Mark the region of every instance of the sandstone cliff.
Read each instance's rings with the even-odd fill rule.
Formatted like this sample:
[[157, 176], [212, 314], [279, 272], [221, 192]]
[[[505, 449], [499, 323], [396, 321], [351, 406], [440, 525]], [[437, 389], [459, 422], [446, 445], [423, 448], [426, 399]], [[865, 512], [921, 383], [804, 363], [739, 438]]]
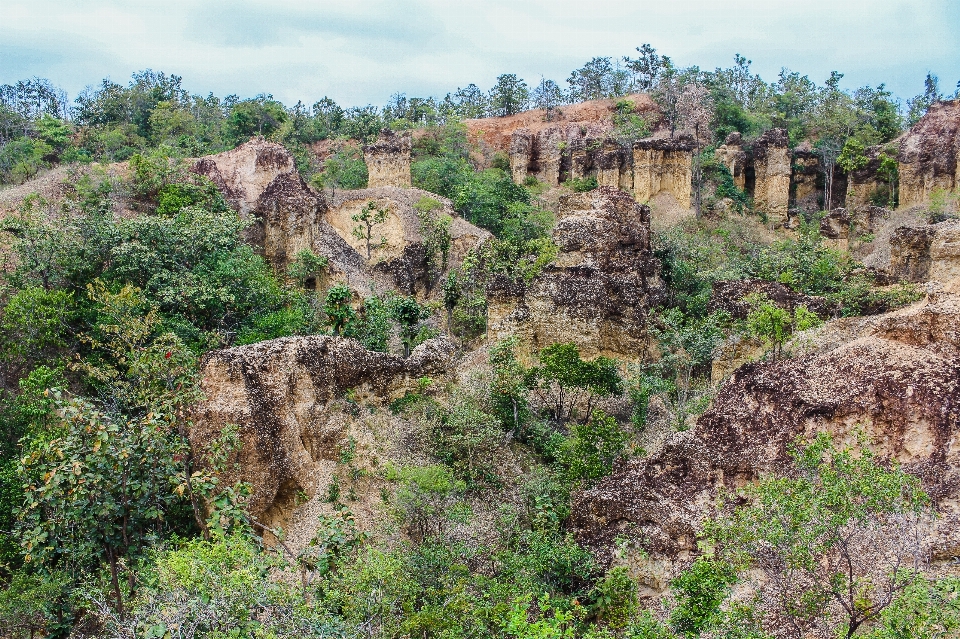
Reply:
[[934, 225], [911, 227], [904, 226], [897, 229], [890, 238], [890, 263], [888, 271], [894, 279], [912, 282], [935, 282], [940, 286], [944, 286], [949, 290], [960, 292], [960, 220], [949, 220]]
[[653, 256], [650, 243], [650, 210], [619, 190], [609, 187], [601, 187], [593, 191], [561, 198], [559, 219], [552, 236], [560, 251], [556, 259], [530, 282], [501, 279], [494, 281], [488, 289], [490, 337], [496, 339], [511, 334], [519, 334], [528, 348], [536, 350], [557, 342], [575, 341], [587, 357], [602, 354], [631, 359], [639, 358], [646, 347], [646, 312], [660, 295], [658, 263]]
[[781, 225], [786, 221], [787, 217], [792, 170], [788, 136], [784, 129], [771, 129], [763, 134], [753, 145], [755, 178], [754, 201], [757, 210], [766, 214], [773, 225]]
[[746, 190], [746, 172], [748, 160], [748, 156], [743, 147], [742, 135], [738, 132], [732, 132], [726, 138], [724, 144], [718, 147], [715, 152], [715, 158], [725, 166], [729, 171], [736, 187], [742, 190]]
[[232, 150], [197, 160], [191, 170], [210, 179], [221, 191], [240, 216], [253, 222], [245, 231], [245, 240], [254, 245], [278, 270], [283, 270], [299, 251], [308, 249], [328, 258], [332, 272], [357, 277], [364, 269], [362, 258], [323, 220], [327, 208], [324, 199], [309, 189], [297, 171], [293, 157], [282, 145], [256, 138]]
[[[490, 233], [473, 225], [456, 214], [450, 201], [440, 196], [414, 188], [381, 187], [355, 190], [338, 190], [331, 200], [324, 219], [358, 254], [366, 258], [366, 242], [352, 233], [357, 224], [352, 218], [370, 203], [388, 211], [386, 220], [372, 228], [372, 249], [368, 267], [373, 274], [407, 295], [423, 293], [447, 270], [457, 267], [470, 250], [491, 238]], [[446, 269], [439, 269], [428, 277], [427, 257], [422, 224], [415, 207], [425, 202], [438, 208], [428, 215], [449, 218], [450, 243]]]
[[253, 491], [248, 503], [250, 514], [270, 526], [285, 525], [299, 494], [310, 498], [323, 489], [346, 441], [348, 417], [337, 404], [348, 390], [355, 402], [368, 397], [387, 399], [417, 385], [414, 380], [426, 375], [443, 375], [451, 361], [453, 346], [440, 338], [421, 345], [407, 358], [367, 351], [356, 340], [322, 336], [310, 336], [279, 339], [208, 353], [201, 369], [201, 388], [207, 399], [196, 408], [189, 439], [196, 450], [205, 450], [229, 423], [239, 427], [240, 445], [220, 479], [226, 486], [240, 480], [249, 482]]
[[899, 201], [902, 208], [926, 203], [933, 191], [940, 189], [949, 191], [960, 188], [960, 99], [934, 104], [927, 114], [911, 128], [901, 141], [898, 158], [899, 166]]
[[851, 337], [795, 359], [742, 366], [721, 388], [710, 409], [699, 419], [694, 430], [673, 434], [661, 451], [649, 457], [630, 460], [594, 488], [576, 496], [572, 522], [579, 538], [608, 554], [615, 536], [630, 535], [649, 553], [649, 559], [634, 558], [634, 568], [652, 591], [663, 591], [675, 561], [696, 552], [696, 535], [704, 519], [712, 513], [719, 488], [739, 486], [789, 464], [788, 447], [796, 436], [811, 437], [820, 432], [831, 432], [840, 442], [853, 443], [861, 430], [869, 437], [880, 457], [902, 463], [905, 469], [918, 475], [943, 514], [934, 529], [935, 559], [945, 560], [960, 555], [960, 450], [955, 439], [960, 417], [960, 297], [943, 294], [902, 310], [861, 322]]
[[368, 171], [368, 188], [385, 187], [392, 187], [409, 188], [411, 184], [411, 138], [409, 134], [399, 135], [388, 129], [384, 129], [376, 142], [363, 148], [364, 158]]

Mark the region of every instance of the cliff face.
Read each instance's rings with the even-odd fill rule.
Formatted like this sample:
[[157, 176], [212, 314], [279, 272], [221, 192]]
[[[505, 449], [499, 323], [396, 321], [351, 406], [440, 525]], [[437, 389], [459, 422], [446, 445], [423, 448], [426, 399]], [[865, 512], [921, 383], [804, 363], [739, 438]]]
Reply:
[[324, 199], [311, 191], [297, 172], [293, 156], [281, 145], [256, 138], [232, 150], [199, 159], [191, 170], [208, 178], [219, 188], [230, 204], [242, 217], [254, 221], [245, 231], [245, 240], [254, 245], [278, 270], [283, 270], [299, 250], [309, 249], [328, 258], [333, 272], [354, 273], [363, 269], [359, 256], [323, 221], [327, 206]]
[[367, 351], [356, 340], [322, 336], [279, 339], [213, 352], [206, 357], [201, 373], [201, 387], [207, 399], [196, 408], [189, 439], [195, 448], [204, 451], [228, 423], [239, 427], [240, 445], [220, 479], [225, 486], [241, 480], [250, 483], [252, 491], [248, 506], [252, 515], [269, 526], [282, 525], [299, 493], [311, 497], [322, 487], [317, 480], [328, 476], [346, 438], [345, 416], [333, 406], [350, 389], [358, 400], [368, 397], [388, 398], [416, 385], [415, 380], [425, 375], [442, 375], [452, 358], [453, 345], [443, 340], [432, 340], [416, 348], [408, 358]]
[[738, 370], [721, 388], [712, 405], [692, 430], [673, 434], [659, 454], [626, 462], [596, 487], [576, 495], [571, 519], [579, 539], [608, 554], [617, 535], [629, 534], [649, 553], [649, 559], [635, 558], [635, 568], [651, 590], [663, 591], [675, 561], [695, 552], [697, 534], [705, 518], [712, 514], [719, 488], [735, 488], [789, 464], [788, 447], [798, 435], [809, 438], [820, 432], [832, 433], [841, 443], [855, 443], [858, 430], [866, 433], [880, 457], [902, 463], [905, 469], [918, 475], [943, 514], [932, 532], [936, 559], [944, 560], [960, 554], [960, 448], [954, 436], [960, 424], [960, 298], [946, 293], [897, 312], [860, 321], [860, 327], [838, 344], [828, 339], [819, 352], [786, 361], [747, 364]]
[[409, 188], [411, 184], [411, 136], [407, 135], [399, 135], [388, 129], [384, 129], [376, 142], [363, 148], [364, 158], [368, 171], [368, 188], [385, 187], [392, 187]]
[[[372, 274], [407, 295], [425, 293], [427, 288], [432, 288], [444, 271], [460, 265], [468, 251], [492, 237], [490, 233], [473, 225], [456, 214], [450, 201], [440, 196], [414, 188], [381, 187], [355, 190], [339, 190], [332, 198], [323, 218], [348, 245], [366, 260], [366, 241], [356, 237], [353, 232], [358, 223], [351, 219], [370, 203], [387, 211], [385, 222], [373, 226], [371, 236], [372, 251], [367, 266]], [[449, 218], [450, 245], [446, 268], [428, 275], [428, 268], [423, 227], [415, 206], [425, 199], [432, 200], [436, 210], [430, 212], [430, 216]]]
[[879, 171], [882, 159], [885, 155], [883, 146], [870, 146], [865, 151], [867, 161], [865, 165], [858, 169], [850, 172], [847, 176], [846, 203], [846, 208], [855, 208], [870, 206], [874, 195], [878, 192], [886, 194], [889, 186], [879, 178]]
[[520, 335], [527, 347], [536, 350], [557, 342], [576, 341], [586, 357], [602, 354], [632, 359], [640, 356], [646, 347], [646, 313], [659, 294], [658, 264], [653, 256], [650, 244], [650, 211], [623, 192], [610, 187], [601, 187], [593, 191], [561, 198], [559, 219], [553, 237], [560, 250], [558, 257], [529, 283], [498, 279], [488, 289], [490, 335], [493, 340], [512, 334]]
[[936, 282], [960, 293], [960, 221], [950, 220], [933, 225], [917, 227], [902, 227], [897, 229], [890, 238], [890, 261], [889, 274], [896, 279], [911, 282]]
[[730, 172], [736, 187], [742, 190], [746, 189], [746, 171], [748, 159], [747, 153], [743, 149], [742, 135], [738, 132], [734, 132], [729, 134], [725, 140], [724, 144], [718, 147], [715, 152], [715, 158], [725, 166]]
[[633, 176], [633, 187], [636, 199], [641, 202], [648, 201], [659, 193], [670, 193], [683, 208], [691, 207], [692, 169], [692, 156], [695, 146], [693, 139], [688, 136], [679, 136], [675, 138], [641, 140], [634, 144], [632, 168]]
[[933, 105], [927, 114], [916, 123], [901, 141], [899, 152], [899, 198], [901, 207], [920, 205], [927, 201], [933, 191], [940, 189], [949, 191], [960, 188], [960, 99]]
[[764, 212], [772, 223], [782, 225], [787, 218], [792, 170], [788, 136], [784, 129], [771, 129], [763, 134], [755, 143], [753, 148], [754, 156], [755, 183], [754, 200], [757, 210]]

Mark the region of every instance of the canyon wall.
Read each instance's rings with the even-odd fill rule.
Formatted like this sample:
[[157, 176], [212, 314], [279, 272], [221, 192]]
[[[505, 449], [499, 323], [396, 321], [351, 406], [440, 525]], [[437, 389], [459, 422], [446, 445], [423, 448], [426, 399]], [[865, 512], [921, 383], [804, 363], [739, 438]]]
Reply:
[[753, 145], [755, 179], [754, 196], [754, 205], [757, 210], [767, 215], [770, 222], [775, 225], [781, 225], [786, 222], [787, 216], [792, 171], [791, 156], [787, 132], [783, 129], [771, 129], [763, 134]]

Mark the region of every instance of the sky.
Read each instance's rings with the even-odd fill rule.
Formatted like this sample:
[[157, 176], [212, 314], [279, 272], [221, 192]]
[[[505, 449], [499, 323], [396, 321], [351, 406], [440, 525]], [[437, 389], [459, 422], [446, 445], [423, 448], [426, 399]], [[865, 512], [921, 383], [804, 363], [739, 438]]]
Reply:
[[382, 105], [397, 91], [412, 96], [442, 96], [472, 82], [487, 90], [501, 73], [515, 73], [534, 86], [543, 76], [564, 86], [569, 73], [595, 56], [628, 56], [646, 42], [681, 66], [698, 65], [706, 70], [730, 65], [736, 52], [753, 60], [753, 70], [771, 82], [783, 67], [806, 74], [820, 84], [834, 69], [843, 73], [846, 88], [883, 83], [904, 99], [921, 92], [926, 73], [938, 74], [944, 93], [953, 93], [960, 78], [960, 0], [484, 0], [3, 0], [0, 7], [0, 84], [36, 76], [48, 78], [74, 97], [86, 86], [98, 84], [104, 77], [125, 84], [134, 71], [149, 68], [183, 76], [185, 88], [194, 93], [237, 94], [242, 98], [267, 92], [289, 105], [301, 100], [308, 105], [327, 95], [345, 106]]

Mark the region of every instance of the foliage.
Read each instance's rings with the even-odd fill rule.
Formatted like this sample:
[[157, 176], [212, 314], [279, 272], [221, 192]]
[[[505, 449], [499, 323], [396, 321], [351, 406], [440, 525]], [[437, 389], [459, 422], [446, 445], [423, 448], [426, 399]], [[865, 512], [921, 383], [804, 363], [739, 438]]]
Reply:
[[780, 307], [762, 294], [754, 294], [744, 299], [753, 307], [747, 318], [747, 330], [753, 335], [767, 342], [772, 346], [774, 360], [781, 358], [783, 354], [783, 345], [792, 333], [806, 330], [822, 323], [819, 317], [802, 305], [797, 305], [792, 313], [788, 310]]
[[573, 410], [585, 394], [586, 400], [585, 414], [590, 418], [593, 404], [598, 398], [622, 394], [623, 387], [618, 364], [615, 360], [601, 356], [589, 361], [582, 360], [575, 343], [558, 343], [544, 348], [540, 353], [540, 365], [532, 368], [527, 373], [527, 385], [533, 389], [550, 408], [554, 420], [560, 422], [573, 418]]
[[895, 467], [888, 470], [862, 445], [856, 449], [837, 448], [827, 434], [820, 434], [811, 444], [793, 449], [796, 472], [783, 478], [768, 478], [742, 491], [747, 504], [724, 513], [707, 527], [706, 536], [720, 558], [742, 573], [753, 568], [761, 574], [766, 585], [755, 588], [763, 630], [778, 635], [789, 629], [828, 635], [852, 636], [882, 618], [885, 610], [895, 605], [919, 577], [925, 552], [921, 525], [930, 503], [917, 478]]
[[432, 288], [440, 274], [447, 268], [451, 242], [450, 227], [452, 219], [449, 215], [435, 213], [443, 206], [438, 200], [424, 196], [414, 206], [417, 212], [420, 234], [423, 240], [427, 270], [428, 290]]
[[563, 183], [565, 186], [575, 192], [587, 192], [596, 189], [598, 186], [597, 178], [594, 176], [586, 176], [588, 177], [577, 178], [573, 178]]
[[[369, 261], [371, 257], [371, 244], [372, 230], [374, 226], [379, 225], [385, 222], [389, 213], [389, 208], [378, 206], [375, 202], [371, 201], [364, 205], [361, 211], [351, 216], [351, 218], [356, 224], [352, 231], [353, 236], [358, 239], [365, 241], [367, 257]], [[383, 246], [387, 242], [384, 236], [377, 245], [379, 247]]]
[[322, 170], [311, 178], [311, 183], [318, 189], [328, 188], [333, 190], [337, 188], [348, 189], [358, 189], [366, 187], [368, 179], [368, 171], [360, 149], [354, 146], [345, 146], [323, 161]]
[[356, 313], [350, 304], [353, 298], [353, 292], [346, 284], [337, 284], [329, 289], [326, 294], [323, 309], [326, 314], [333, 336], [353, 336], [356, 329]]
[[611, 473], [615, 462], [626, 454], [626, 446], [630, 438], [629, 434], [620, 427], [616, 419], [596, 409], [585, 423], [572, 425], [571, 434], [560, 453], [560, 462], [564, 466], [567, 477], [574, 482], [582, 482], [589, 485]]

